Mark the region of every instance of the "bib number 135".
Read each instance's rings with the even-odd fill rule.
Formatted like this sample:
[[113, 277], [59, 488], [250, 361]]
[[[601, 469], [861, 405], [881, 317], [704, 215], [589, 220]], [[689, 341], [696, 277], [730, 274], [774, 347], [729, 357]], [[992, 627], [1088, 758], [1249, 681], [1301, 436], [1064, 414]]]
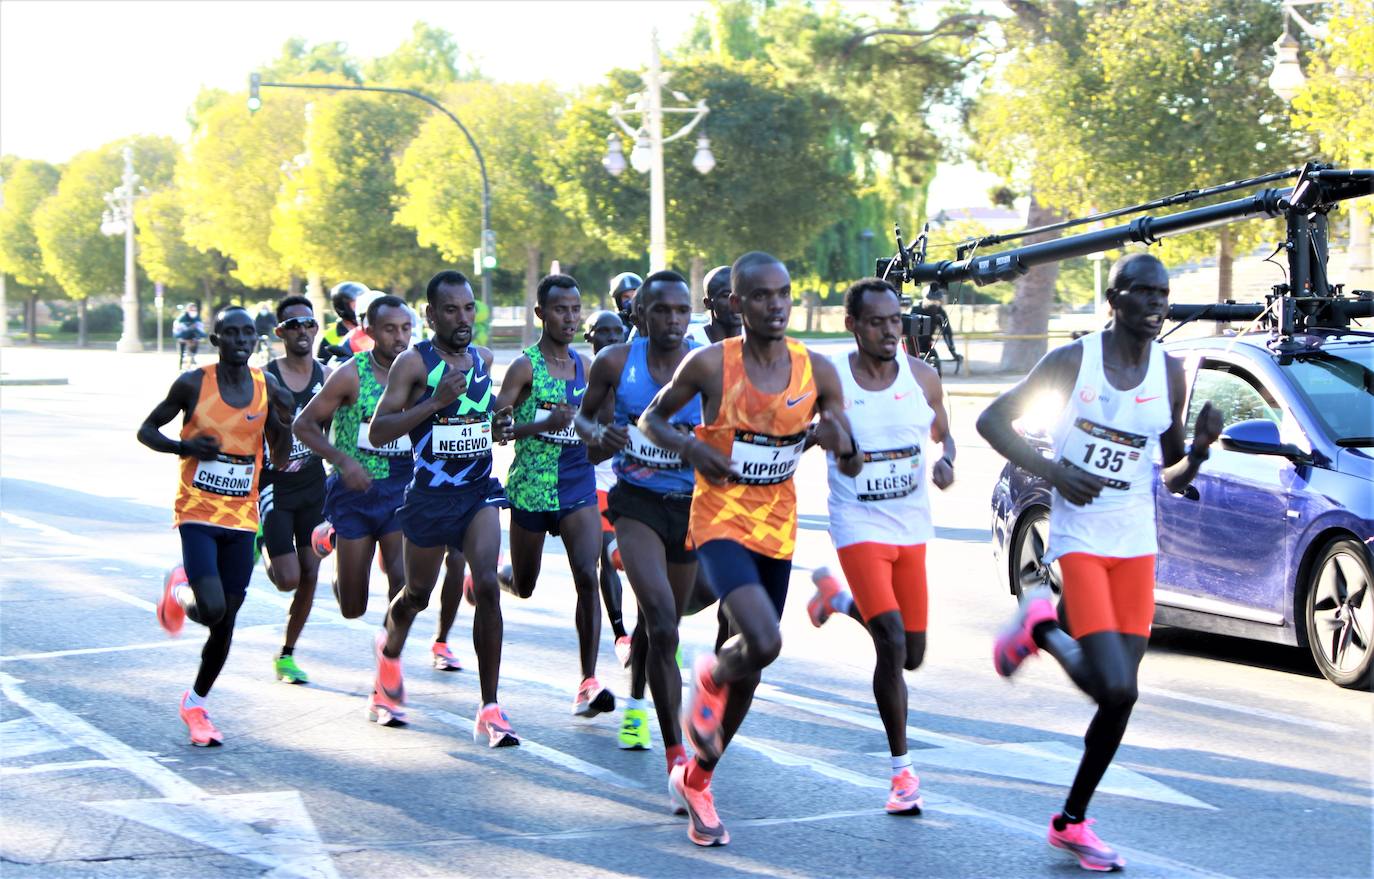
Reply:
[[1084, 450], [1083, 464], [1101, 470], [1117, 473], [1121, 471], [1125, 463], [1127, 451], [1119, 449], [1114, 449], [1109, 446], [1087, 443]]

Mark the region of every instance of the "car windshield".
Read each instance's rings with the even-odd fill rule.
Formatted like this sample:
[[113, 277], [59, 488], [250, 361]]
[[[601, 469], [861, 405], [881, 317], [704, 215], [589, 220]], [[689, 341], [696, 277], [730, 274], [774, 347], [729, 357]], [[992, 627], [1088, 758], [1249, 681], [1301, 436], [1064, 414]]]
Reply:
[[1310, 410], [1337, 444], [1352, 447], [1359, 446], [1374, 447], [1374, 345], [1339, 345], [1300, 355], [1284, 367], [1293, 384], [1306, 399]]

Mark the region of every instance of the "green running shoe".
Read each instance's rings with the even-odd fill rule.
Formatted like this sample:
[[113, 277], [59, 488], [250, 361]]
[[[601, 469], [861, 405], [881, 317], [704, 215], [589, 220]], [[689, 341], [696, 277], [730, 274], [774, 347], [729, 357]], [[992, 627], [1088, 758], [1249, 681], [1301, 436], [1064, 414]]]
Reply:
[[651, 740], [646, 709], [628, 708], [624, 712], [621, 726], [618, 736], [618, 747], [623, 750], [651, 750]]
[[274, 659], [275, 675], [277, 679], [292, 684], [308, 684], [309, 680], [307, 674], [298, 667], [293, 656], [289, 655], [283, 656], [279, 654]]

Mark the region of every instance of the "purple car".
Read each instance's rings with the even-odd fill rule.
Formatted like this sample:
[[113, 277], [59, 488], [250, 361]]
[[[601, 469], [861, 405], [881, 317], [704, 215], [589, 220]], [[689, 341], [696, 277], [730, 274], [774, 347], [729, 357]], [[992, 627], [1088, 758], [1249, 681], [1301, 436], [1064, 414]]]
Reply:
[[[1271, 350], [1269, 333], [1212, 337], [1165, 343], [1166, 350], [1184, 360], [1189, 390], [1187, 435], [1203, 403], [1209, 400], [1224, 414], [1225, 430], [1194, 482], [1182, 494], [1172, 494], [1156, 476], [1156, 518], [1159, 531], [1155, 623], [1309, 648], [1320, 673], [1341, 687], [1370, 688], [1374, 656], [1374, 596], [1370, 593], [1374, 552], [1374, 333], [1349, 330], [1315, 330], [1296, 336], [1284, 350]], [[1008, 463], [992, 493], [993, 539], [999, 566], [1013, 595], [1044, 582], [1059, 591], [1058, 565], [1042, 565], [1049, 527], [1049, 488], [1043, 481]], [[1051, 424], [1063, 402], [1046, 400], [1017, 423], [1028, 440], [1050, 455], [1045, 425]]]

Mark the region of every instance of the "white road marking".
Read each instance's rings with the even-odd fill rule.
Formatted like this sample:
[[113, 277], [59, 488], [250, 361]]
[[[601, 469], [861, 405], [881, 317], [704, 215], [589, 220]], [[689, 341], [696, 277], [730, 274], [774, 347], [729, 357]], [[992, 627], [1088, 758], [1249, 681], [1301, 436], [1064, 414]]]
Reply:
[[1342, 724], [1229, 702], [1151, 686], [1142, 686], [1142, 699], [1155, 694], [1170, 699], [1253, 716], [1269, 720], [1335, 733], [1353, 733], [1357, 731], [1353, 728]]
[[[0, 662], [33, 661], [67, 657], [92, 655], [121, 652], [151, 650], [175, 647], [189, 647], [200, 650], [204, 643], [192, 638], [163, 638], [163, 640], [125, 645], [105, 647], [77, 648], [53, 651], [0, 656]], [[279, 630], [283, 627], [279, 624], [274, 623], [249, 626], [235, 627], [236, 636], [259, 630]], [[334, 625], [334, 621], [320, 621], [313, 624], [314, 627]]]
[[20, 767], [0, 767], [0, 776], [14, 776], [53, 773], [71, 771], [83, 771], [93, 769], [122, 769], [116, 764], [106, 760], [83, 760], [58, 763], [51, 763]]
[[71, 747], [80, 747], [101, 755], [105, 763], [127, 773], [161, 794], [163, 799], [126, 800], [84, 804], [120, 817], [130, 818], [228, 854], [235, 855], [269, 868], [269, 876], [311, 879], [334, 879], [338, 876], [298, 792], [290, 791], [212, 796], [159, 763], [56, 704], [32, 698], [23, 691], [20, 679], [0, 672], [0, 689], [7, 700], [62, 736]]
[[6, 758], [18, 758], [71, 748], [73, 746], [49, 734], [43, 726], [32, 718], [26, 717], [0, 723], [0, 755]]
[[[1067, 787], [1072, 784], [1080, 757], [1076, 749], [1055, 741], [985, 745], [908, 725], [907, 732], [911, 739], [932, 744], [938, 747], [909, 751], [913, 762], [961, 771], [969, 771]], [[1115, 764], [1109, 768], [1098, 789], [1102, 792], [1208, 810], [1214, 807], [1133, 770]], [[885, 730], [877, 714], [860, 713], [841, 706], [790, 693], [768, 684], [759, 684], [755, 698], [822, 716], [881, 733]]]

